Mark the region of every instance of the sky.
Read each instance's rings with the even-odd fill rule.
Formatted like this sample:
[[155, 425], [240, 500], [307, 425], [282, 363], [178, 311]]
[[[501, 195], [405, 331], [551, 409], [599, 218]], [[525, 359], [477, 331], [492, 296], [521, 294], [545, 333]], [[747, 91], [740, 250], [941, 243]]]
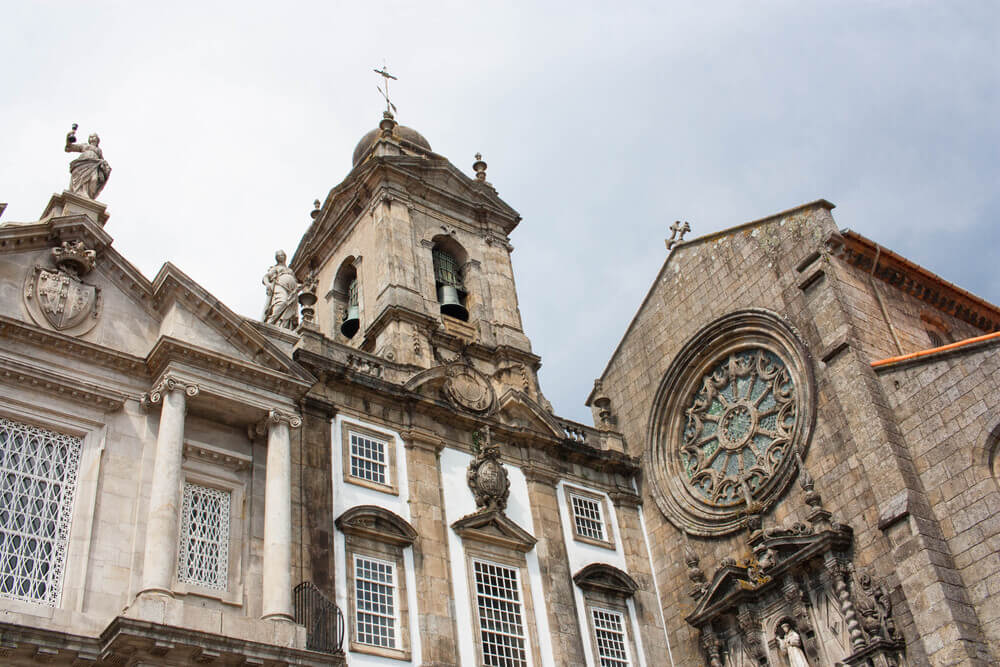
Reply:
[[52, 193], [67, 187], [69, 159], [61, 147], [73, 121], [82, 140], [95, 130], [114, 173], [100, 198], [112, 215], [107, 227], [116, 248], [150, 278], [169, 260], [239, 313], [259, 318], [265, 297], [260, 279], [279, 247], [291, 253], [310, 223], [309, 210], [349, 173], [354, 145], [380, 118], [383, 105], [372, 69], [385, 63], [400, 78], [390, 88], [399, 121], [420, 131], [438, 151], [471, 176], [476, 151], [489, 163], [488, 179], [524, 219], [511, 238], [524, 327], [542, 361], [541, 386], [559, 415], [591, 424], [585, 400], [662, 264], [671, 222], [689, 220], [695, 237], [824, 197], [836, 204], [834, 219], [994, 303], [1000, 302], [1000, 149], [1000, 2], [489, 3], [339, 2], [0, 2], [0, 121], [5, 141], [0, 157], [0, 202], [9, 202], [0, 222], [36, 220]]

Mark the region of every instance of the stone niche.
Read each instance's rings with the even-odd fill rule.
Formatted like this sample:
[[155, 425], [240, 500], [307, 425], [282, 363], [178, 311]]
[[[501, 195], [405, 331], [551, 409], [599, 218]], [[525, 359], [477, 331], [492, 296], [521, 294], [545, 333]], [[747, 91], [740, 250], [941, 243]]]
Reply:
[[822, 509], [807, 472], [800, 477], [810, 502], [809, 523], [798, 522], [782, 527], [762, 528], [759, 508], [752, 507], [746, 518], [748, 555], [742, 558], [725, 558], [711, 579], [700, 569], [698, 557], [689, 544], [685, 557], [696, 607], [686, 620], [699, 631], [706, 664], [715, 667], [851, 665], [869, 667], [905, 667], [904, 642], [893, 621], [892, 606], [887, 588], [868, 573], [853, 567], [853, 530], [845, 524], [830, 521], [830, 514]]

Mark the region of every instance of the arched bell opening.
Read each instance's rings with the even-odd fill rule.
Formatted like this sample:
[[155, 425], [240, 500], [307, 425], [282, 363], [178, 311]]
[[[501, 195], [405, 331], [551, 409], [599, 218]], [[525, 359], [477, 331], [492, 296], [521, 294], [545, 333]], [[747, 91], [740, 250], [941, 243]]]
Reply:
[[446, 238], [436, 239], [432, 250], [436, 295], [442, 314], [467, 322], [469, 318], [468, 305], [468, 291], [465, 284], [463, 268], [467, 261], [467, 253], [452, 238]]
[[351, 339], [356, 335], [360, 328], [360, 285], [356, 265], [358, 260], [352, 256], [345, 259], [337, 273], [333, 286], [335, 322], [335, 326], [339, 326], [340, 333], [346, 338]]

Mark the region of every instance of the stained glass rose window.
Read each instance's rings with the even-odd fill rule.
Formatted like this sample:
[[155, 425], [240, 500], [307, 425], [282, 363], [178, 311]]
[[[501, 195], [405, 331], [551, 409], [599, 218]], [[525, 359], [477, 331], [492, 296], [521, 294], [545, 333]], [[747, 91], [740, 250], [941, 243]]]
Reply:
[[700, 535], [721, 535], [740, 529], [749, 501], [766, 508], [775, 501], [788, 485], [795, 467], [796, 453], [805, 456], [814, 421], [814, 383], [809, 352], [794, 329], [782, 317], [761, 309], [733, 313], [713, 322], [682, 346], [672, 359], [654, 400], [646, 461], [646, 470], [655, 502], [667, 518], [685, 532]]
[[786, 455], [797, 417], [794, 384], [784, 363], [772, 352], [758, 347], [731, 353], [717, 362], [704, 376], [685, 413], [679, 455], [689, 486], [706, 501], [721, 506], [730, 506], [740, 503], [771, 478]]

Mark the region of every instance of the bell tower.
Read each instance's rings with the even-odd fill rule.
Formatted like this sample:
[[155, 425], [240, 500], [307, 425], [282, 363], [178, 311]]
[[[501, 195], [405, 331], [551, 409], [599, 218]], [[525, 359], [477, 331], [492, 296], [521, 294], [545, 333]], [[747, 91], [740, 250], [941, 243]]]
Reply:
[[316, 330], [330, 341], [361, 350], [389, 362], [427, 369], [461, 355], [474, 360], [484, 373], [495, 374], [517, 366], [517, 388], [538, 399], [536, 374], [539, 363], [522, 328], [510, 255], [509, 235], [520, 222], [520, 215], [504, 202], [486, 179], [487, 164], [477, 153], [471, 178], [434, 150], [426, 138], [414, 129], [398, 124], [388, 108], [378, 126], [363, 136], [354, 150], [352, 171], [320, 202], [290, 264], [300, 279], [317, 278]]

